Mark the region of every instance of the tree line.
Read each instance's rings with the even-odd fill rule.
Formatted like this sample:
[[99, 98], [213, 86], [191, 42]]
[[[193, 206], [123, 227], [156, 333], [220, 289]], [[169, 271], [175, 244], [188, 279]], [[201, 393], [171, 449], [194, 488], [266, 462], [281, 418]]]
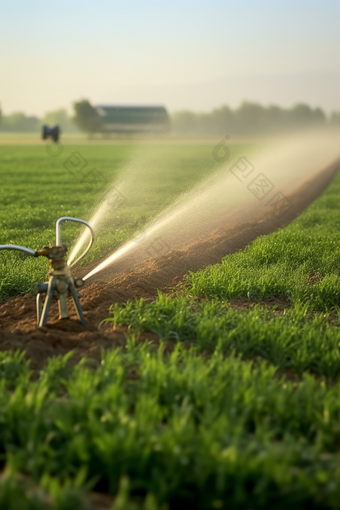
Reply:
[[0, 131], [7, 132], [38, 132], [43, 124], [52, 125], [57, 125], [61, 126], [64, 132], [74, 132], [79, 130], [72, 117], [70, 117], [65, 109], [60, 109], [46, 113], [42, 118], [35, 116], [26, 116], [23, 112], [19, 112], [8, 115], [3, 115], [0, 108]]
[[[187, 110], [178, 111], [170, 114], [171, 132], [176, 135], [196, 135], [200, 136], [211, 135], [221, 135], [221, 133], [228, 133], [234, 135], [246, 135], [279, 133], [311, 127], [326, 126], [340, 126], [340, 112], [334, 112], [328, 116], [319, 108], [311, 108], [308, 104], [299, 103], [290, 108], [284, 108], [273, 105], [266, 107], [258, 103], [244, 102], [238, 108], [232, 109], [226, 105], [205, 113], [198, 113]], [[43, 118], [28, 116], [21, 112], [3, 116], [0, 109], [0, 131], [19, 132], [38, 132], [42, 124], [59, 125], [63, 132], [74, 132], [79, 130], [91, 133], [100, 132], [100, 120], [97, 112], [87, 99], [73, 103], [74, 116], [69, 116], [64, 108], [47, 113]]]
[[309, 105], [301, 103], [287, 109], [273, 105], [266, 107], [256, 103], [247, 102], [243, 102], [239, 107], [233, 110], [227, 106], [222, 106], [207, 113], [196, 113], [184, 110], [173, 113], [172, 118], [172, 131], [179, 134], [212, 135], [219, 135], [222, 133], [227, 133], [235, 135], [246, 135], [280, 133], [292, 130], [297, 130], [315, 126], [323, 126], [327, 125], [340, 126], [340, 112], [333, 112], [328, 118], [321, 108], [312, 109]]

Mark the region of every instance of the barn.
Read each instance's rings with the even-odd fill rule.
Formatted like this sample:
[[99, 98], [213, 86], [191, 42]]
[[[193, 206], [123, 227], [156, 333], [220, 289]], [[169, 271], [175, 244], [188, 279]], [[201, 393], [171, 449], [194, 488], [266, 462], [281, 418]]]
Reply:
[[169, 117], [167, 111], [164, 106], [134, 106], [112, 105], [97, 105], [96, 109], [100, 117], [100, 123], [102, 132], [111, 133], [166, 133], [169, 129]]

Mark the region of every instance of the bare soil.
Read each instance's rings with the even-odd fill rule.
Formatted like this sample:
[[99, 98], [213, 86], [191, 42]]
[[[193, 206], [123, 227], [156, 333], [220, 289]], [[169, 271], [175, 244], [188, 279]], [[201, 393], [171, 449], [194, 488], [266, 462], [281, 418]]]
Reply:
[[[87, 328], [82, 327], [72, 312], [70, 319], [58, 320], [57, 305], [53, 305], [48, 326], [38, 330], [36, 323], [35, 299], [33, 295], [18, 296], [0, 305], [0, 350], [23, 349], [31, 360], [31, 366], [35, 369], [41, 368], [50, 356], [63, 355], [70, 351], [74, 351], [72, 363], [77, 362], [83, 355], [99, 361], [101, 357], [101, 348], [107, 349], [113, 346], [124, 346], [126, 342], [127, 328], [114, 330], [111, 324], [100, 324], [109, 314], [110, 306], [116, 303], [123, 303], [130, 299], [142, 297], [151, 301], [157, 296], [157, 289], [165, 291], [174, 287], [188, 271], [195, 271], [208, 265], [218, 263], [223, 256], [242, 249], [260, 235], [265, 235], [285, 226], [295, 219], [306, 207], [316, 199], [329, 184], [340, 168], [340, 160], [337, 160], [299, 188], [288, 197], [293, 205], [287, 213], [279, 218], [275, 217], [271, 211], [257, 215], [250, 221], [234, 227], [224, 226], [222, 221], [220, 228], [214, 228], [208, 238], [191, 243], [179, 250], [174, 250], [164, 256], [138, 264], [117, 274], [115, 269], [109, 268], [91, 279], [89, 283], [81, 291], [81, 301], [88, 324]], [[139, 341], [159, 342], [156, 334], [148, 332], [139, 335]], [[281, 308], [286, 306], [283, 299], [279, 302], [270, 302], [269, 306], [277, 305]], [[246, 308], [246, 302], [235, 302], [235, 307]], [[89, 271], [99, 263], [86, 266], [85, 270]], [[84, 267], [78, 270], [79, 275], [84, 275]]]

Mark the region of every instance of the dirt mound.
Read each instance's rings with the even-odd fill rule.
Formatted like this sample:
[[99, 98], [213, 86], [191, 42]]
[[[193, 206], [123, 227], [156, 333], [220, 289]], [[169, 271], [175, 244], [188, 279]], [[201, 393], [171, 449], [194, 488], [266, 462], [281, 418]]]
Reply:
[[[25, 349], [28, 357], [32, 359], [32, 368], [41, 368], [49, 356], [65, 354], [71, 350], [75, 352], [72, 361], [76, 362], [83, 354], [100, 361], [100, 349], [114, 346], [125, 345], [126, 329], [114, 330], [110, 324], [100, 324], [109, 314], [109, 309], [112, 304], [125, 302], [140, 296], [151, 300], [157, 295], [157, 289], [166, 290], [178, 283], [183, 275], [189, 271], [195, 271], [210, 264], [218, 263], [223, 256], [243, 248], [260, 235], [267, 234], [287, 225], [305, 209], [329, 184], [340, 167], [339, 159], [289, 196], [292, 207], [283, 217], [277, 218], [269, 211], [258, 215], [250, 222], [232, 227], [221, 226], [213, 229], [208, 237], [189, 244], [180, 250], [174, 250], [164, 256], [138, 264], [127, 270], [117, 270], [117, 266], [97, 274], [81, 292], [81, 301], [89, 326], [85, 329], [78, 322], [74, 313], [69, 320], [58, 321], [56, 304], [51, 308], [49, 326], [39, 329], [36, 325], [35, 299], [33, 295], [20, 296], [10, 300], [0, 306], [0, 350]], [[157, 342], [157, 337], [151, 333], [140, 335], [140, 340], [148, 339]], [[89, 272], [97, 263], [84, 268]], [[78, 273], [84, 275], [83, 267]]]

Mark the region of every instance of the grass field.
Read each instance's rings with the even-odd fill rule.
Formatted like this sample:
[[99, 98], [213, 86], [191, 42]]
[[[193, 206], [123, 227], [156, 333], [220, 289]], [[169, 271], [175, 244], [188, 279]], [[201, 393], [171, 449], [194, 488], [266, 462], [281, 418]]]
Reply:
[[[153, 144], [142, 147], [138, 144], [84, 145], [65, 145], [63, 153], [58, 157], [48, 156], [44, 145], [0, 146], [0, 161], [2, 176], [0, 198], [2, 206], [0, 211], [1, 233], [0, 244], [17, 244], [40, 250], [44, 245], [55, 242], [55, 221], [62, 216], [71, 216], [89, 220], [94, 210], [103, 199], [113, 182], [122, 197], [122, 206], [117, 207], [113, 201], [102, 229], [85, 263], [98, 257], [110, 253], [131, 236], [152, 217], [169, 204], [176, 197], [205, 177], [213, 162], [211, 154], [212, 142], [199, 144]], [[34, 283], [46, 278], [46, 261], [31, 258], [17, 252], [2, 252], [0, 259], [0, 299], [32, 290]], [[88, 163], [84, 172], [68, 171], [73, 166], [64, 163], [74, 152], [78, 152]], [[63, 240], [71, 247], [80, 232], [75, 227], [65, 225], [63, 229]], [[94, 184], [83, 177], [94, 168], [99, 172], [99, 185]], [[235, 152], [244, 150], [245, 145], [239, 144], [233, 148]]]
[[[243, 251], [228, 256], [219, 264], [190, 275], [189, 274], [176, 299], [161, 294], [156, 302], [144, 306], [143, 300], [120, 307], [113, 307], [113, 319], [116, 325], [130, 324], [135, 331], [149, 330], [159, 334], [161, 338], [174, 338], [178, 340], [193, 340], [204, 349], [213, 349], [217, 346], [224, 352], [236, 351], [247, 357], [259, 356], [280, 368], [292, 368], [300, 375], [306, 370], [333, 379], [340, 375], [340, 341], [339, 320], [340, 298], [340, 209], [339, 205], [340, 181], [339, 175], [326, 192], [288, 227], [270, 235], [259, 238]], [[239, 311], [229, 305], [231, 301], [236, 307], [245, 300], [250, 310]], [[280, 302], [271, 304], [272, 298], [277, 298], [287, 305], [286, 310], [280, 310]], [[252, 306], [261, 300], [267, 302], [267, 306]]]
[[[287, 228], [258, 239], [243, 251], [226, 257], [219, 264], [189, 275], [178, 287], [176, 298], [161, 293], [156, 301], [146, 304], [141, 300], [112, 308], [110, 320], [116, 326], [127, 325], [131, 329], [125, 348], [104, 352], [101, 365], [96, 369], [89, 359], [73, 369], [67, 367], [67, 359], [51, 359], [43, 372], [33, 373], [21, 353], [0, 353], [0, 443], [3, 471], [0, 481], [0, 509], [96, 509], [91, 496], [94, 490], [114, 495], [113, 508], [125, 510], [179, 508], [216, 509], [311, 508], [338, 509], [340, 498], [339, 440], [340, 436], [340, 335], [339, 331], [340, 233], [340, 175], [324, 194]], [[89, 199], [64, 171], [70, 192], [64, 193], [56, 161], [38, 152], [38, 146], [2, 150], [4, 164], [7, 168], [2, 221], [6, 226], [3, 242], [13, 242], [37, 248], [54, 238], [53, 226], [63, 204], [63, 214], [88, 217]], [[117, 245], [137, 228], [141, 210], [146, 218], [161, 208], [162, 203], [201, 178], [199, 169], [207, 166], [210, 155], [207, 147], [184, 147], [180, 160], [188, 156], [188, 175], [178, 166], [163, 189], [158, 181], [159, 201], [136, 204], [123, 219], [116, 238]], [[18, 276], [23, 261], [8, 257], [2, 264], [3, 295], [25, 291], [45, 268], [34, 266], [34, 279], [30, 273], [30, 265], [24, 266], [25, 286]], [[104, 173], [111, 157], [116, 168], [129, 158], [122, 146], [112, 157], [111, 148], [102, 160], [103, 148], [89, 147], [85, 157]], [[158, 348], [148, 343], [137, 344], [135, 334], [141, 330], [157, 333], [163, 340], [174, 339], [177, 347], [170, 353], [166, 341]], [[41, 201], [43, 188], [50, 190], [51, 202], [48, 206]], [[109, 247], [109, 233], [95, 253], [102, 253]], [[156, 157], [163, 161], [168, 148], [159, 146]], [[25, 153], [26, 163], [19, 164]]]

